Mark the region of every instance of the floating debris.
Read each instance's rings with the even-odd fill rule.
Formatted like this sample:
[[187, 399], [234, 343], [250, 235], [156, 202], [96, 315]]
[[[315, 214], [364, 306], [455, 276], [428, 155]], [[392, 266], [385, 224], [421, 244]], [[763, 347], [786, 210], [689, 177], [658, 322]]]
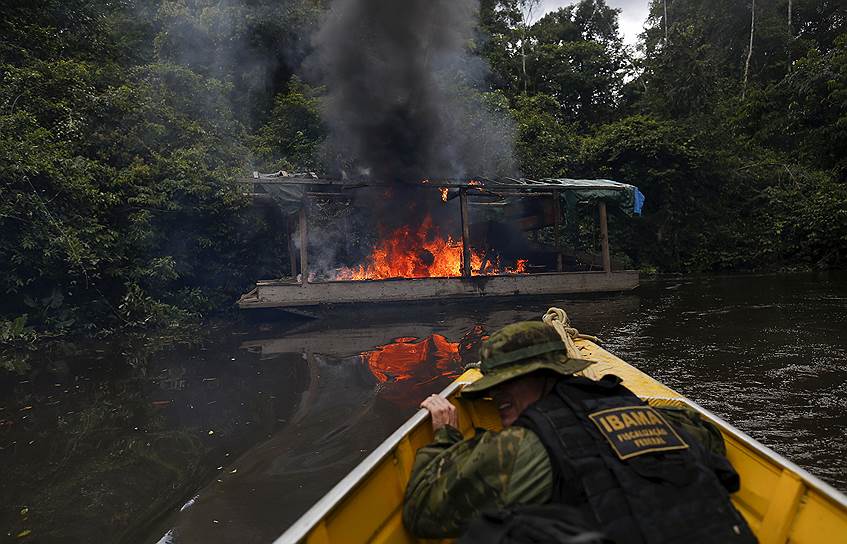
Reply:
[[180, 512], [181, 512], [191, 507], [195, 502], [199, 495], [196, 495], [190, 499], [180, 508]]

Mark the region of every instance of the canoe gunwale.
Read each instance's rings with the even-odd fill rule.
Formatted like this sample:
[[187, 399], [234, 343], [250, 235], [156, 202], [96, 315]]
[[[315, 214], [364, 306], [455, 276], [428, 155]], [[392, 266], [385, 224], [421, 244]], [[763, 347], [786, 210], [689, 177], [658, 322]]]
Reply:
[[[429, 417], [429, 412], [425, 409], [420, 409], [408, 420], [396, 430], [304, 514], [279, 537], [275, 540], [273, 544], [295, 543], [305, 540], [310, 531], [328, 515], [336, 505], [381, 463], [408, 434], [422, 422]], [[439, 396], [447, 398], [459, 389], [472, 382], [457, 379], [440, 392]]]
[[[722, 430], [752, 450], [785, 469], [797, 475], [807, 487], [814, 489], [823, 496], [847, 510], [847, 497], [839, 491], [833, 487], [751, 437], [702, 406], [686, 397], [666, 400], [681, 401], [716, 423]], [[644, 400], [654, 400], [654, 397]]]

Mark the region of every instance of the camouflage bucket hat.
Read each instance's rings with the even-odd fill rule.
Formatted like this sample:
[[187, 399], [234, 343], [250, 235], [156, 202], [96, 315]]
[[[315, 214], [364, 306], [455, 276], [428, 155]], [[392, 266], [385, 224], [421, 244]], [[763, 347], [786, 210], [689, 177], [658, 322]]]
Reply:
[[592, 362], [568, 357], [565, 344], [551, 326], [539, 321], [525, 321], [506, 326], [492, 334], [483, 344], [480, 351], [481, 370], [483, 377], [463, 389], [462, 396], [476, 396], [508, 380], [542, 369], [550, 370], [565, 376], [578, 372], [589, 366]]

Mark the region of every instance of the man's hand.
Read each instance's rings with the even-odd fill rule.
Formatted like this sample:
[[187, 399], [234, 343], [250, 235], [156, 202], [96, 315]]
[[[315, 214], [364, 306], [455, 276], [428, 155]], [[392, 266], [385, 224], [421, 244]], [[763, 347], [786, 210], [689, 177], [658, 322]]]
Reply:
[[433, 394], [422, 402], [420, 407], [426, 409], [430, 412], [431, 416], [433, 432], [437, 431], [446, 425], [458, 428], [458, 419], [456, 409], [449, 401], [438, 395]]

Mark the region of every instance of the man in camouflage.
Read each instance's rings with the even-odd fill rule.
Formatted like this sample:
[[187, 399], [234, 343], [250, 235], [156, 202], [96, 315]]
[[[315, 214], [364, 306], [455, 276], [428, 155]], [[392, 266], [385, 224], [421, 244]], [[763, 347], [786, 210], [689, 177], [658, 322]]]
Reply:
[[[755, 542], [746, 524], [728, 502], [728, 493], [738, 490], [738, 477], [724, 457], [726, 451], [719, 431], [691, 409], [652, 409], [640, 401], [613, 376], [596, 381], [574, 376], [592, 363], [567, 357], [559, 333], [543, 322], [521, 322], [502, 328], [485, 341], [480, 351], [482, 378], [464, 389], [461, 396], [491, 395], [499, 411], [504, 428], [501, 432], [483, 431], [466, 440], [458, 430], [455, 408], [446, 400], [434, 394], [421, 404], [431, 412], [435, 441], [418, 451], [405, 498], [403, 517], [406, 527], [416, 536], [428, 538], [458, 537], [482, 512], [501, 511], [523, 505], [566, 504], [576, 507], [592, 529], [603, 531], [617, 542], [648, 543], [678, 541], [679, 532], [694, 526], [702, 528], [690, 542]], [[620, 419], [637, 425], [657, 422], [653, 434], [663, 435], [671, 442], [660, 448], [653, 443], [663, 438], [644, 437], [644, 432], [621, 433], [612, 424], [624, 426]], [[563, 451], [556, 444], [555, 432], [571, 432], [567, 440], [585, 445], [587, 449]], [[629, 449], [620, 453], [604, 433], [604, 426]], [[545, 426], [550, 414], [567, 430]], [[633, 500], [642, 487], [651, 499]], [[593, 413], [581, 413], [582, 405], [592, 407]], [[665, 521], [668, 513], [685, 519]], [[693, 512], [705, 512], [695, 520]]]

